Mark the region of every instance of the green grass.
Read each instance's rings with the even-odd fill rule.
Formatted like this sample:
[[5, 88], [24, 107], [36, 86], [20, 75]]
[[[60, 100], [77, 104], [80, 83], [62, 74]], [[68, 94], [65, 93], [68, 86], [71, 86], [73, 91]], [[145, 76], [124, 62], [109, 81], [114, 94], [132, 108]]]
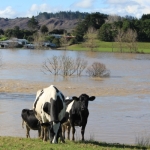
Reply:
[[0, 137], [0, 150], [48, 150], [46, 149], [51, 150], [95, 150], [93, 149], [100, 150], [119, 150], [123, 149], [127, 150], [132, 149], [146, 149], [145, 147], [141, 147], [132, 145], [127, 145], [115, 143], [113, 144], [103, 142], [89, 141], [82, 142], [80, 141], [74, 142], [70, 141], [66, 141], [66, 143], [60, 143], [59, 141], [59, 144], [50, 144], [48, 140], [48, 142], [44, 142], [40, 139], [33, 139], [35, 138], [29, 139], [25, 138], [13, 137]]
[[[118, 46], [117, 46], [118, 44], [114, 42], [105, 42], [97, 40], [96, 39], [97, 46], [98, 47], [94, 49], [94, 51], [105, 52], [119, 52]], [[138, 47], [138, 52], [141, 53], [150, 53], [150, 43], [148, 42], [139, 42], [137, 43]], [[85, 47], [84, 44], [85, 43], [78, 43], [80, 44], [75, 44], [67, 47], [68, 50], [72, 50], [83, 51], [89, 51], [90, 49]], [[125, 48], [127, 49], [123, 48], [123, 52], [130, 52], [129, 49]]]
[[5, 36], [0, 36], [0, 41], [3, 41], [9, 39]]

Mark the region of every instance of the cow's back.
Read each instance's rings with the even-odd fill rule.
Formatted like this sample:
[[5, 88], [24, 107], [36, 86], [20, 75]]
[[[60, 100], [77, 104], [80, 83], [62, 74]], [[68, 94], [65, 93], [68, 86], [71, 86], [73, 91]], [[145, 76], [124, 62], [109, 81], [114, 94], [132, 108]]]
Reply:
[[[57, 88], [52, 85], [48, 87], [41, 90], [37, 92], [36, 99], [33, 105], [35, 112], [35, 114], [39, 121], [43, 123], [48, 122], [52, 121], [51, 120], [50, 113], [46, 113], [43, 108], [46, 102], [47, 103], [50, 105], [51, 105], [52, 101], [56, 101], [57, 100], [58, 102], [58, 96], [62, 98], [62, 94], [63, 95], [60, 91], [59, 92]], [[61, 119], [64, 117], [65, 110], [64, 106], [65, 108], [65, 105], [61, 99], [60, 100], [61, 102], [59, 103], [62, 103], [62, 109], [59, 114], [58, 118]]]

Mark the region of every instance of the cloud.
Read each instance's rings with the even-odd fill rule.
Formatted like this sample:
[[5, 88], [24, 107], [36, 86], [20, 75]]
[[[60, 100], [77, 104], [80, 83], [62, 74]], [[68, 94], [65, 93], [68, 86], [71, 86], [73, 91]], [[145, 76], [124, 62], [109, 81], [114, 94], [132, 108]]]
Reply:
[[11, 6], [6, 7], [4, 10], [0, 10], [0, 16], [4, 18], [14, 18], [16, 16], [16, 12], [13, 10]]
[[33, 4], [27, 12], [26, 15], [28, 17], [32, 17], [34, 14], [34, 16], [38, 14], [40, 12], [49, 12], [47, 13], [53, 12], [57, 12], [61, 10], [62, 9], [58, 6], [59, 7], [52, 7], [49, 5], [45, 3], [44, 3], [40, 5], [34, 4]]
[[106, 7], [100, 10], [104, 13], [111, 14], [116, 14], [120, 16], [127, 16], [125, 15], [133, 16], [139, 18], [143, 15], [141, 14], [149, 14], [150, 12], [150, 1], [148, 0], [131, 0], [133, 1], [129, 0], [105, 0]]
[[88, 8], [92, 7], [95, 0], [83, 0], [81, 1], [80, 1], [76, 3], [73, 4], [74, 7], [81, 8]]

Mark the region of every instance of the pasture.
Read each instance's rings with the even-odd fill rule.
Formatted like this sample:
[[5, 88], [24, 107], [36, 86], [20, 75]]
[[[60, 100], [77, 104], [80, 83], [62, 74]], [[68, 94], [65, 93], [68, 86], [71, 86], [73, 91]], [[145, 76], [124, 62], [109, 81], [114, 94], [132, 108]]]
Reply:
[[[115, 42], [106, 42], [97, 40], [94, 42], [98, 45], [96, 46], [98, 47], [94, 48], [94, 51], [103, 52], [120, 52], [118, 46], [119, 45]], [[139, 54], [140, 53], [144, 53], [149, 54], [150, 52], [150, 43], [148, 42], [137, 42], [137, 46]], [[85, 51], [90, 50], [89, 48], [85, 47], [84, 41], [83, 43], [77, 44], [72, 45], [67, 47], [68, 50], [72, 50]], [[126, 53], [130, 52], [128, 48], [123, 48], [123, 52]]]
[[84, 142], [78, 141], [74, 142], [70, 141], [66, 141], [66, 143], [52, 144], [51, 144], [48, 142], [43, 142], [42, 140], [38, 139], [31, 139], [16, 137], [0, 137], [0, 150], [46, 150], [44, 149], [55, 150], [92, 150], [94, 149], [99, 150], [120, 150], [125, 149], [123, 150], [140, 149], [149, 149], [147, 148], [142, 146], [134, 145], [128, 145], [115, 143], [111, 143], [99, 142], [91, 140], [89, 140]]

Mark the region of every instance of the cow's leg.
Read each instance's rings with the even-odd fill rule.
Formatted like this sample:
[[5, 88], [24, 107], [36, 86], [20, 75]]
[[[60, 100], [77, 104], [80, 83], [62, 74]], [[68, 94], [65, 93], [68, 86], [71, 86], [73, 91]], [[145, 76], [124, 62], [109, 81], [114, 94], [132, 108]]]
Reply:
[[85, 120], [83, 125], [82, 125], [81, 129], [82, 141], [84, 141], [84, 135], [85, 129], [87, 122], [87, 120]]
[[72, 126], [72, 140], [74, 141], [75, 140], [74, 136], [75, 132], [75, 126]]
[[82, 140], [83, 142], [84, 140], [84, 138], [85, 126], [82, 126], [81, 130]]
[[47, 134], [46, 132], [47, 140], [49, 140], [49, 129], [47, 129]]
[[66, 125], [63, 125], [62, 123], [62, 135], [65, 140], [65, 133]]
[[62, 131], [62, 125], [59, 129], [59, 133], [60, 141], [63, 143], [65, 143], [64, 136], [63, 138]]
[[69, 141], [70, 139], [70, 132], [71, 126], [69, 125], [65, 127], [67, 127], [67, 137]]
[[30, 129], [26, 124], [26, 137], [29, 138], [30, 138]]
[[47, 141], [47, 136], [48, 128], [46, 127], [44, 127], [44, 136], [43, 141]]
[[45, 127], [41, 126], [41, 130], [40, 137], [43, 141], [44, 138], [44, 128]]
[[41, 128], [39, 128], [38, 131], [38, 138], [41, 138]]

